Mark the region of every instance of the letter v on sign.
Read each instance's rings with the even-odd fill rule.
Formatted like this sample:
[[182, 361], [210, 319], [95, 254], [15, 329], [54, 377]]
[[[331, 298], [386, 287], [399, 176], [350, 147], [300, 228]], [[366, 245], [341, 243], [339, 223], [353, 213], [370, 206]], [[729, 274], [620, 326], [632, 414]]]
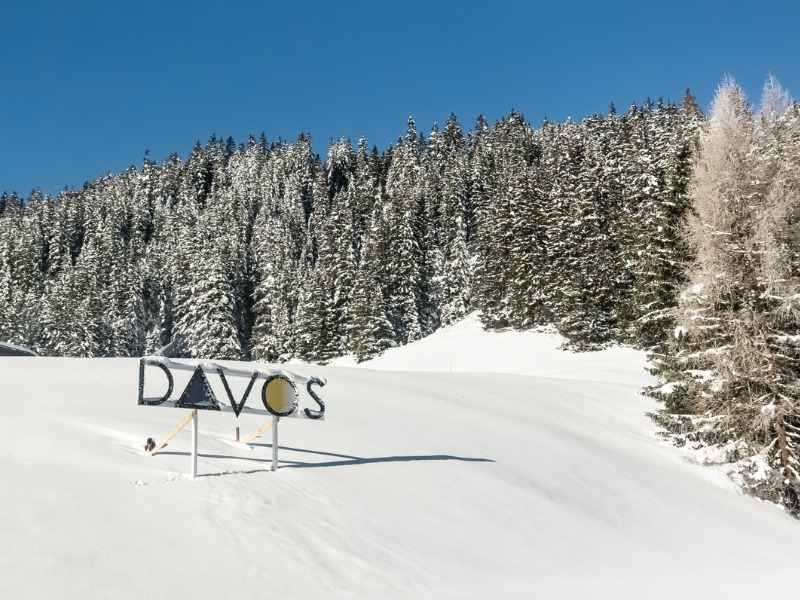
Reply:
[[260, 374], [257, 372], [253, 374], [240, 402], [236, 402], [223, 371], [220, 367], [216, 369], [221, 379], [230, 402], [236, 416], [238, 417], [256, 380]]

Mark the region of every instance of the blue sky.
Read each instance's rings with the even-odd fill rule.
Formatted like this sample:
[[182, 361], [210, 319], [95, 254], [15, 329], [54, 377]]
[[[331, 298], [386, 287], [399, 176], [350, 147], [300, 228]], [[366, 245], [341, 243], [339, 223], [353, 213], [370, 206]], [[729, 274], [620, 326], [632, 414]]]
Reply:
[[410, 114], [422, 132], [454, 112], [466, 131], [481, 113], [492, 123], [516, 108], [532, 123], [607, 112], [612, 101], [622, 110], [649, 97], [678, 101], [690, 87], [706, 110], [723, 75], [731, 74], [755, 102], [770, 71], [794, 94], [800, 95], [796, 40], [800, 14], [797, 2], [684, 1], [636, 2], [435, 1], [205, 1], [138, 0], [133, 2], [0, 0], [0, 192], [15, 190], [26, 197], [34, 186], [53, 193], [141, 163], [145, 151], [160, 164], [173, 150], [184, 158], [198, 139], [204, 143], [212, 134], [242, 142], [250, 134], [294, 140], [301, 131], [311, 133], [315, 149], [323, 155], [331, 138], [364, 136], [382, 150], [403, 133]]

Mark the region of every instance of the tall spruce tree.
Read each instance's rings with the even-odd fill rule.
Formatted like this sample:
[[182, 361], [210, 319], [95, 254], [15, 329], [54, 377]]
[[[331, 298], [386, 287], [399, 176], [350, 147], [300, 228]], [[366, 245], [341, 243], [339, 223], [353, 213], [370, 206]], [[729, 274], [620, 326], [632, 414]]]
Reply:
[[423, 336], [420, 321], [420, 289], [421, 235], [417, 228], [420, 208], [423, 204], [423, 196], [421, 176], [421, 151], [415, 123], [410, 117], [406, 137], [400, 139], [387, 174], [386, 192], [376, 210], [381, 221], [381, 234], [386, 236], [387, 243], [381, 280], [384, 287], [383, 293], [387, 301], [388, 316], [395, 332], [395, 341], [400, 344], [412, 342]]
[[445, 153], [442, 177], [441, 228], [440, 240], [441, 248], [440, 320], [442, 325], [448, 325], [462, 319], [470, 311], [471, 303], [472, 269], [468, 245], [469, 207], [468, 199], [469, 189], [469, 165], [463, 133], [455, 116], [451, 114], [447, 122], [444, 135]]

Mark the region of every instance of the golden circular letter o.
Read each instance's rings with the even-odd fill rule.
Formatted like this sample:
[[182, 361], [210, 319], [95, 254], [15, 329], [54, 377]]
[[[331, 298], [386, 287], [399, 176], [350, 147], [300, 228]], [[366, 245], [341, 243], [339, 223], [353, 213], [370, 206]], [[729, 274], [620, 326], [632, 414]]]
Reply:
[[299, 395], [296, 386], [292, 380], [283, 375], [275, 375], [267, 378], [262, 390], [262, 398], [264, 405], [268, 411], [275, 416], [282, 417], [290, 415], [297, 410]]

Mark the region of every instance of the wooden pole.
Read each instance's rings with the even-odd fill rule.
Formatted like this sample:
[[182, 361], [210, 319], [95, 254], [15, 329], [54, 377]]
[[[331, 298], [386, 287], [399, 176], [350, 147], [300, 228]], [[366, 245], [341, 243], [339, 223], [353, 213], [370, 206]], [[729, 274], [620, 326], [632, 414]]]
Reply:
[[151, 450], [151, 455], [157, 454], [168, 442], [174, 436], [193, 419], [197, 412], [196, 408], [180, 423], [163, 439]]
[[239, 442], [240, 440], [240, 428], [237, 426], [235, 429], [235, 441]]
[[255, 439], [259, 437], [269, 429], [273, 426], [273, 422], [271, 420], [268, 424], [262, 427], [247, 437], [243, 442], [244, 444], [248, 444]]

